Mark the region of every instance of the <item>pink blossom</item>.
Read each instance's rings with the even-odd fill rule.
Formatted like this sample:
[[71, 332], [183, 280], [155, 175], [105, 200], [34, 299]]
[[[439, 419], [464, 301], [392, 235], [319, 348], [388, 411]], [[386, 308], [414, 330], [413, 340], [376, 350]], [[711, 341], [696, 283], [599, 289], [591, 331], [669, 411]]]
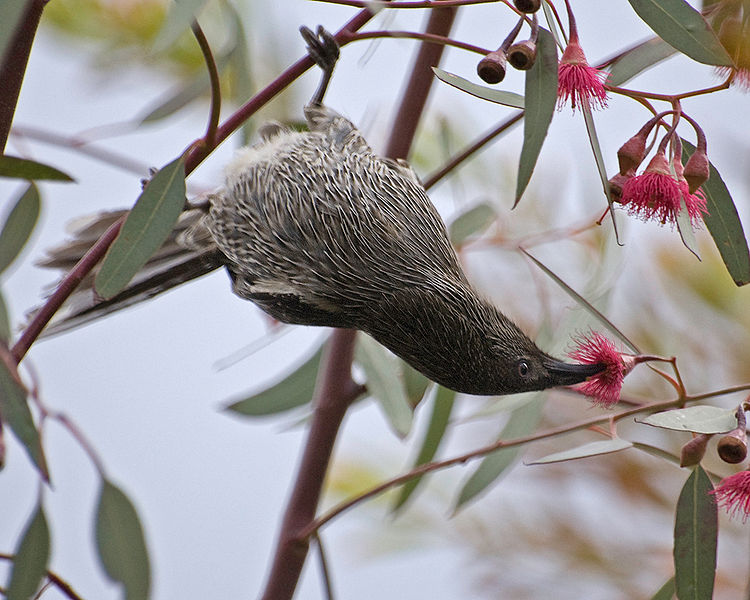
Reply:
[[750, 471], [741, 471], [722, 480], [718, 486], [709, 493], [714, 495], [716, 502], [720, 507], [725, 507], [731, 518], [742, 512], [742, 522], [745, 523], [750, 515]]
[[576, 338], [577, 347], [568, 354], [570, 358], [584, 364], [604, 364], [606, 368], [577, 387], [584, 394], [593, 398], [594, 403], [610, 408], [618, 402], [625, 375], [634, 367], [634, 357], [620, 353], [616, 348], [613, 342], [596, 332], [592, 332], [587, 336], [581, 335]]
[[630, 214], [646, 220], [656, 220], [663, 224], [668, 222], [674, 224], [681, 209], [681, 200], [684, 200], [691, 221], [694, 225], [707, 213], [705, 196], [701, 190], [697, 190], [695, 194], [690, 194], [688, 182], [683, 179], [679, 180], [671, 173], [668, 161], [663, 153], [657, 153], [651, 161], [643, 174], [629, 178], [622, 187], [621, 203], [627, 207]]
[[576, 106], [587, 105], [591, 108], [604, 108], [607, 104], [607, 98], [604, 83], [608, 74], [589, 65], [582, 49], [577, 40], [571, 37], [570, 42], [564, 52], [559, 65], [558, 76], [558, 110], [570, 99], [572, 108], [575, 112]]

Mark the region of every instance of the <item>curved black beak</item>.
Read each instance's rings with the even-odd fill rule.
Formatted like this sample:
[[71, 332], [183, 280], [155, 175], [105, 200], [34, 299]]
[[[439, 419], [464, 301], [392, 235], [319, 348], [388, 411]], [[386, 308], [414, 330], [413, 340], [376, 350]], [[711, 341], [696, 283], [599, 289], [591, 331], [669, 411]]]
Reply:
[[589, 377], [601, 372], [607, 367], [604, 363], [586, 364], [575, 364], [567, 363], [551, 358], [545, 358], [543, 363], [555, 382], [555, 386], [571, 385], [585, 381]]

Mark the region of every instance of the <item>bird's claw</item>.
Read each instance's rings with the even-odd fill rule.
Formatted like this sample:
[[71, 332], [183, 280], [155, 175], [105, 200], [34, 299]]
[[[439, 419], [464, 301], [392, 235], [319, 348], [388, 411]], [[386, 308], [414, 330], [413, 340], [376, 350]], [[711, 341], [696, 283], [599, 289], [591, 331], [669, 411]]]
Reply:
[[307, 50], [309, 55], [321, 69], [328, 72], [332, 71], [339, 57], [339, 46], [334, 36], [320, 24], [317, 28], [317, 34], [305, 26], [300, 26], [300, 32], [307, 45]]

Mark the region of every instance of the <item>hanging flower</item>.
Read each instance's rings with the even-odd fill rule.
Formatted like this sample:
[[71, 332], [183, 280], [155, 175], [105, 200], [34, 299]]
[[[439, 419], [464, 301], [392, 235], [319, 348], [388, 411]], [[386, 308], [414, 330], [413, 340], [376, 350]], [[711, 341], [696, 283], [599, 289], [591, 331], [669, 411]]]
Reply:
[[575, 18], [567, 0], [566, 1], [569, 25], [569, 42], [561, 58], [558, 71], [558, 110], [570, 99], [572, 109], [585, 105], [591, 108], [604, 108], [607, 104], [607, 98], [604, 83], [608, 74], [589, 65], [579, 41], [578, 33]]
[[705, 197], [700, 189], [691, 195], [687, 181], [683, 177], [679, 180], [672, 174], [669, 163], [663, 151], [659, 151], [650, 162], [643, 174], [630, 178], [622, 187], [621, 203], [627, 207], [630, 214], [646, 220], [656, 220], [662, 224], [667, 223], [675, 224], [681, 208], [681, 200], [684, 200], [691, 221], [694, 225], [707, 213]]
[[606, 368], [577, 387], [584, 394], [593, 398], [594, 403], [610, 408], [618, 402], [624, 378], [635, 365], [635, 356], [620, 353], [609, 339], [596, 332], [593, 332], [587, 336], [581, 335], [574, 339], [578, 346], [568, 354], [570, 358], [584, 364], [604, 364]]
[[714, 495], [716, 502], [719, 506], [725, 508], [731, 518], [741, 513], [743, 524], [750, 516], [750, 471], [741, 471], [722, 480], [718, 486], [709, 493]]

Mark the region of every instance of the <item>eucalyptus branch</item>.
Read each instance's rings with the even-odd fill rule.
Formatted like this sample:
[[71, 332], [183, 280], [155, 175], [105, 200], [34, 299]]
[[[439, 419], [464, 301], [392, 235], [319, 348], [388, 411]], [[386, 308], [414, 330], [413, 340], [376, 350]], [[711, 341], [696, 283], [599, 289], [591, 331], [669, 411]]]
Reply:
[[[81, 596], [77, 594], [69, 584], [58, 575], [51, 570], [47, 570], [46, 575], [50, 582], [62, 592], [65, 596], [71, 600], [85, 600]], [[0, 560], [13, 561], [16, 557], [12, 554], [0, 552]]]
[[479, 54], [484, 56], [490, 52], [490, 50], [470, 44], [442, 36], [425, 33], [406, 31], [377, 30], [352, 34], [347, 37], [347, 42], [357, 41], [376, 38], [400, 38], [415, 39], [431, 43], [447, 46], [451, 46]]
[[216, 142], [216, 133], [219, 123], [221, 107], [221, 93], [218, 69], [209, 43], [204, 33], [196, 19], [191, 25], [191, 29], [203, 55], [205, 61], [209, 77], [211, 93], [211, 101], [209, 119], [205, 136], [205, 143], [210, 146], [215, 146]]

